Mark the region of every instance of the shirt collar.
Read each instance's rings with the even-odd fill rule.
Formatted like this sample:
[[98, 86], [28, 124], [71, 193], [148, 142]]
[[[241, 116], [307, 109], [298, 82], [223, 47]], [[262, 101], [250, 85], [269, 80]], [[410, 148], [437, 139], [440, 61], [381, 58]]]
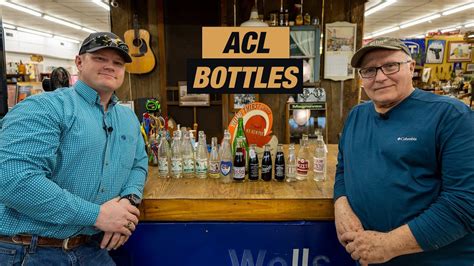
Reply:
[[[96, 104], [100, 105], [100, 97], [96, 90], [95, 90], [79, 79], [74, 85], [74, 87], [77, 93], [86, 100], [86, 102], [90, 103], [91, 105]], [[114, 93], [111, 98], [109, 104], [110, 106], [114, 106], [119, 100], [119, 98]]]

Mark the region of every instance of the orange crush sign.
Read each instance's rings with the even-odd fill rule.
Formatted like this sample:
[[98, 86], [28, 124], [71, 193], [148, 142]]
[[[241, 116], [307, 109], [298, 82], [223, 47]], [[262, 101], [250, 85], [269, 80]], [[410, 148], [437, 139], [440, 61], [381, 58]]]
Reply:
[[263, 103], [259, 102], [255, 102], [246, 105], [234, 116], [229, 125], [228, 129], [231, 134], [231, 139], [234, 139], [236, 129], [238, 125], [238, 118], [243, 117], [244, 127], [245, 133], [247, 138], [248, 144], [255, 144], [259, 147], [262, 147], [270, 141], [272, 137], [271, 135], [272, 131], [273, 117], [270, 107]]

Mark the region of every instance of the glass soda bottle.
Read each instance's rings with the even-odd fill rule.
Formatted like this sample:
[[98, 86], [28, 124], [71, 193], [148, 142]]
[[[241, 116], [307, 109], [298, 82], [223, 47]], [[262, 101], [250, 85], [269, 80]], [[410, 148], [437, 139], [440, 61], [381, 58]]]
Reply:
[[299, 180], [305, 180], [307, 177], [309, 170], [309, 161], [310, 155], [308, 145], [308, 135], [304, 134], [303, 133], [301, 144], [297, 157], [297, 170], [296, 179]]
[[183, 176], [188, 178], [192, 178], [194, 176], [195, 168], [194, 155], [192, 146], [190, 138], [189, 132], [182, 131], [185, 135], [184, 136], [184, 140], [182, 143], [183, 148], [182, 152], [183, 164]]
[[233, 172], [234, 170], [233, 176], [233, 180], [237, 182], [243, 182], [245, 178], [245, 163], [244, 152], [244, 148], [242, 144], [242, 139], [239, 138], [237, 141], [238, 141], [234, 158]]
[[235, 155], [238, 139], [242, 139], [242, 144], [245, 150], [244, 151], [244, 158], [248, 157], [247, 156], [248, 148], [248, 144], [244, 129], [243, 120], [243, 118], [241, 117], [239, 118], [238, 119], [238, 126], [235, 135], [232, 148], [233, 155]]
[[285, 177], [285, 161], [282, 144], [278, 144], [277, 149], [276, 158], [275, 156], [275, 161], [274, 176], [275, 180], [280, 181], [284, 181]]
[[248, 173], [248, 177], [250, 181], [257, 181], [259, 178], [259, 165], [258, 156], [256, 151], [256, 147], [255, 143], [250, 145], [249, 154]]
[[268, 144], [267, 143], [264, 147], [264, 152], [262, 160], [262, 166], [261, 175], [261, 179], [265, 181], [271, 181], [272, 177], [272, 160], [270, 150], [270, 145]]
[[182, 176], [183, 168], [182, 164], [181, 143], [180, 138], [181, 132], [175, 131], [173, 134], [173, 140], [171, 148], [171, 176], [174, 178], [181, 178]]
[[297, 169], [296, 161], [295, 148], [294, 144], [290, 144], [289, 147], [287, 160], [286, 169], [286, 181], [288, 182], [292, 182], [297, 180], [296, 177], [296, 167]]
[[169, 145], [167, 140], [165, 136], [165, 132], [162, 131], [159, 133], [161, 137], [160, 139], [160, 143], [158, 147], [158, 176], [164, 178], [168, 178], [170, 173], [169, 174], [170, 158]]
[[230, 143], [230, 134], [228, 130], [224, 130], [224, 137], [223, 141], [221, 145], [220, 174], [222, 182], [226, 183], [231, 182], [232, 164], [232, 153]]
[[207, 177], [208, 167], [208, 153], [206, 141], [206, 136], [203, 131], [199, 131], [198, 136], [198, 144], [196, 152], [196, 177], [201, 178], [205, 178]]
[[327, 161], [327, 157], [326, 146], [323, 137], [323, 135], [318, 135], [317, 138], [316, 142], [315, 153], [313, 157], [313, 166], [314, 180], [317, 181], [325, 181], [326, 179]]
[[219, 178], [220, 166], [220, 162], [218, 150], [217, 145], [217, 137], [212, 137], [211, 142], [211, 150], [209, 158], [209, 177], [214, 178]]

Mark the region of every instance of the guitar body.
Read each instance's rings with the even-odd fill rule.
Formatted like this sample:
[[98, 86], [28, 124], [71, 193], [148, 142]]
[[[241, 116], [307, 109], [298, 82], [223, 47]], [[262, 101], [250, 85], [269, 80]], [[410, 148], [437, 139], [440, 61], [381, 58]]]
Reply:
[[139, 29], [138, 28], [127, 30], [124, 34], [124, 42], [128, 45], [130, 54], [132, 58], [132, 62], [126, 65], [126, 69], [129, 73], [136, 74], [143, 74], [151, 72], [155, 66], [155, 57], [149, 45], [150, 40], [150, 36], [149, 32], [143, 29]]

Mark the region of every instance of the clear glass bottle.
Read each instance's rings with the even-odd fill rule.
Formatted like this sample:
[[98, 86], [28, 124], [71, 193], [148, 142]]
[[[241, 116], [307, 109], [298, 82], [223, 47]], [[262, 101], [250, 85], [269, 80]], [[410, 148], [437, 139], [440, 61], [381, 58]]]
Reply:
[[326, 179], [327, 163], [327, 157], [326, 146], [323, 137], [323, 135], [317, 135], [317, 137], [315, 151], [313, 158], [313, 169], [314, 177], [313, 177], [315, 181], [325, 181]]
[[296, 161], [295, 148], [294, 144], [290, 144], [289, 147], [287, 160], [286, 165], [286, 181], [288, 182], [292, 182], [297, 181], [296, 176], [296, 170], [297, 166]]
[[201, 178], [205, 178], [207, 177], [208, 167], [208, 153], [206, 141], [206, 136], [203, 131], [199, 131], [198, 136], [198, 143], [196, 151], [196, 177]]
[[171, 148], [171, 176], [174, 178], [181, 178], [183, 173], [183, 167], [181, 149], [180, 132], [176, 131], [173, 134], [173, 142]]
[[298, 152], [297, 159], [297, 170], [296, 179], [299, 180], [304, 180], [307, 178], [310, 164], [309, 165], [309, 160], [311, 157], [309, 150], [308, 143], [308, 135], [304, 134], [303, 134], [300, 148]]
[[170, 158], [169, 145], [167, 140], [165, 136], [165, 132], [161, 131], [160, 130], [159, 136], [160, 134], [160, 143], [158, 147], [158, 176], [162, 178], [168, 178], [170, 175]]
[[182, 143], [182, 148], [183, 148], [182, 152], [183, 164], [183, 176], [187, 178], [191, 178], [194, 177], [195, 171], [194, 153], [193, 150], [190, 138], [189, 132], [182, 131], [185, 135], [184, 136], [184, 140]]
[[225, 183], [228, 183], [232, 181], [232, 167], [233, 167], [231, 146], [230, 143], [230, 134], [228, 130], [225, 130], [224, 134], [224, 138], [222, 143], [221, 146], [220, 167], [220, 171], [221, 181]]
[[209, 166], [208, 170], [209, 174], [209, 177], [214, 178], [219, 178], [220, 168], [220, 161], [218, 149], [217, 144], [217, 137], [212, 137], [211, 142], [211, 151], [209, 157]]

